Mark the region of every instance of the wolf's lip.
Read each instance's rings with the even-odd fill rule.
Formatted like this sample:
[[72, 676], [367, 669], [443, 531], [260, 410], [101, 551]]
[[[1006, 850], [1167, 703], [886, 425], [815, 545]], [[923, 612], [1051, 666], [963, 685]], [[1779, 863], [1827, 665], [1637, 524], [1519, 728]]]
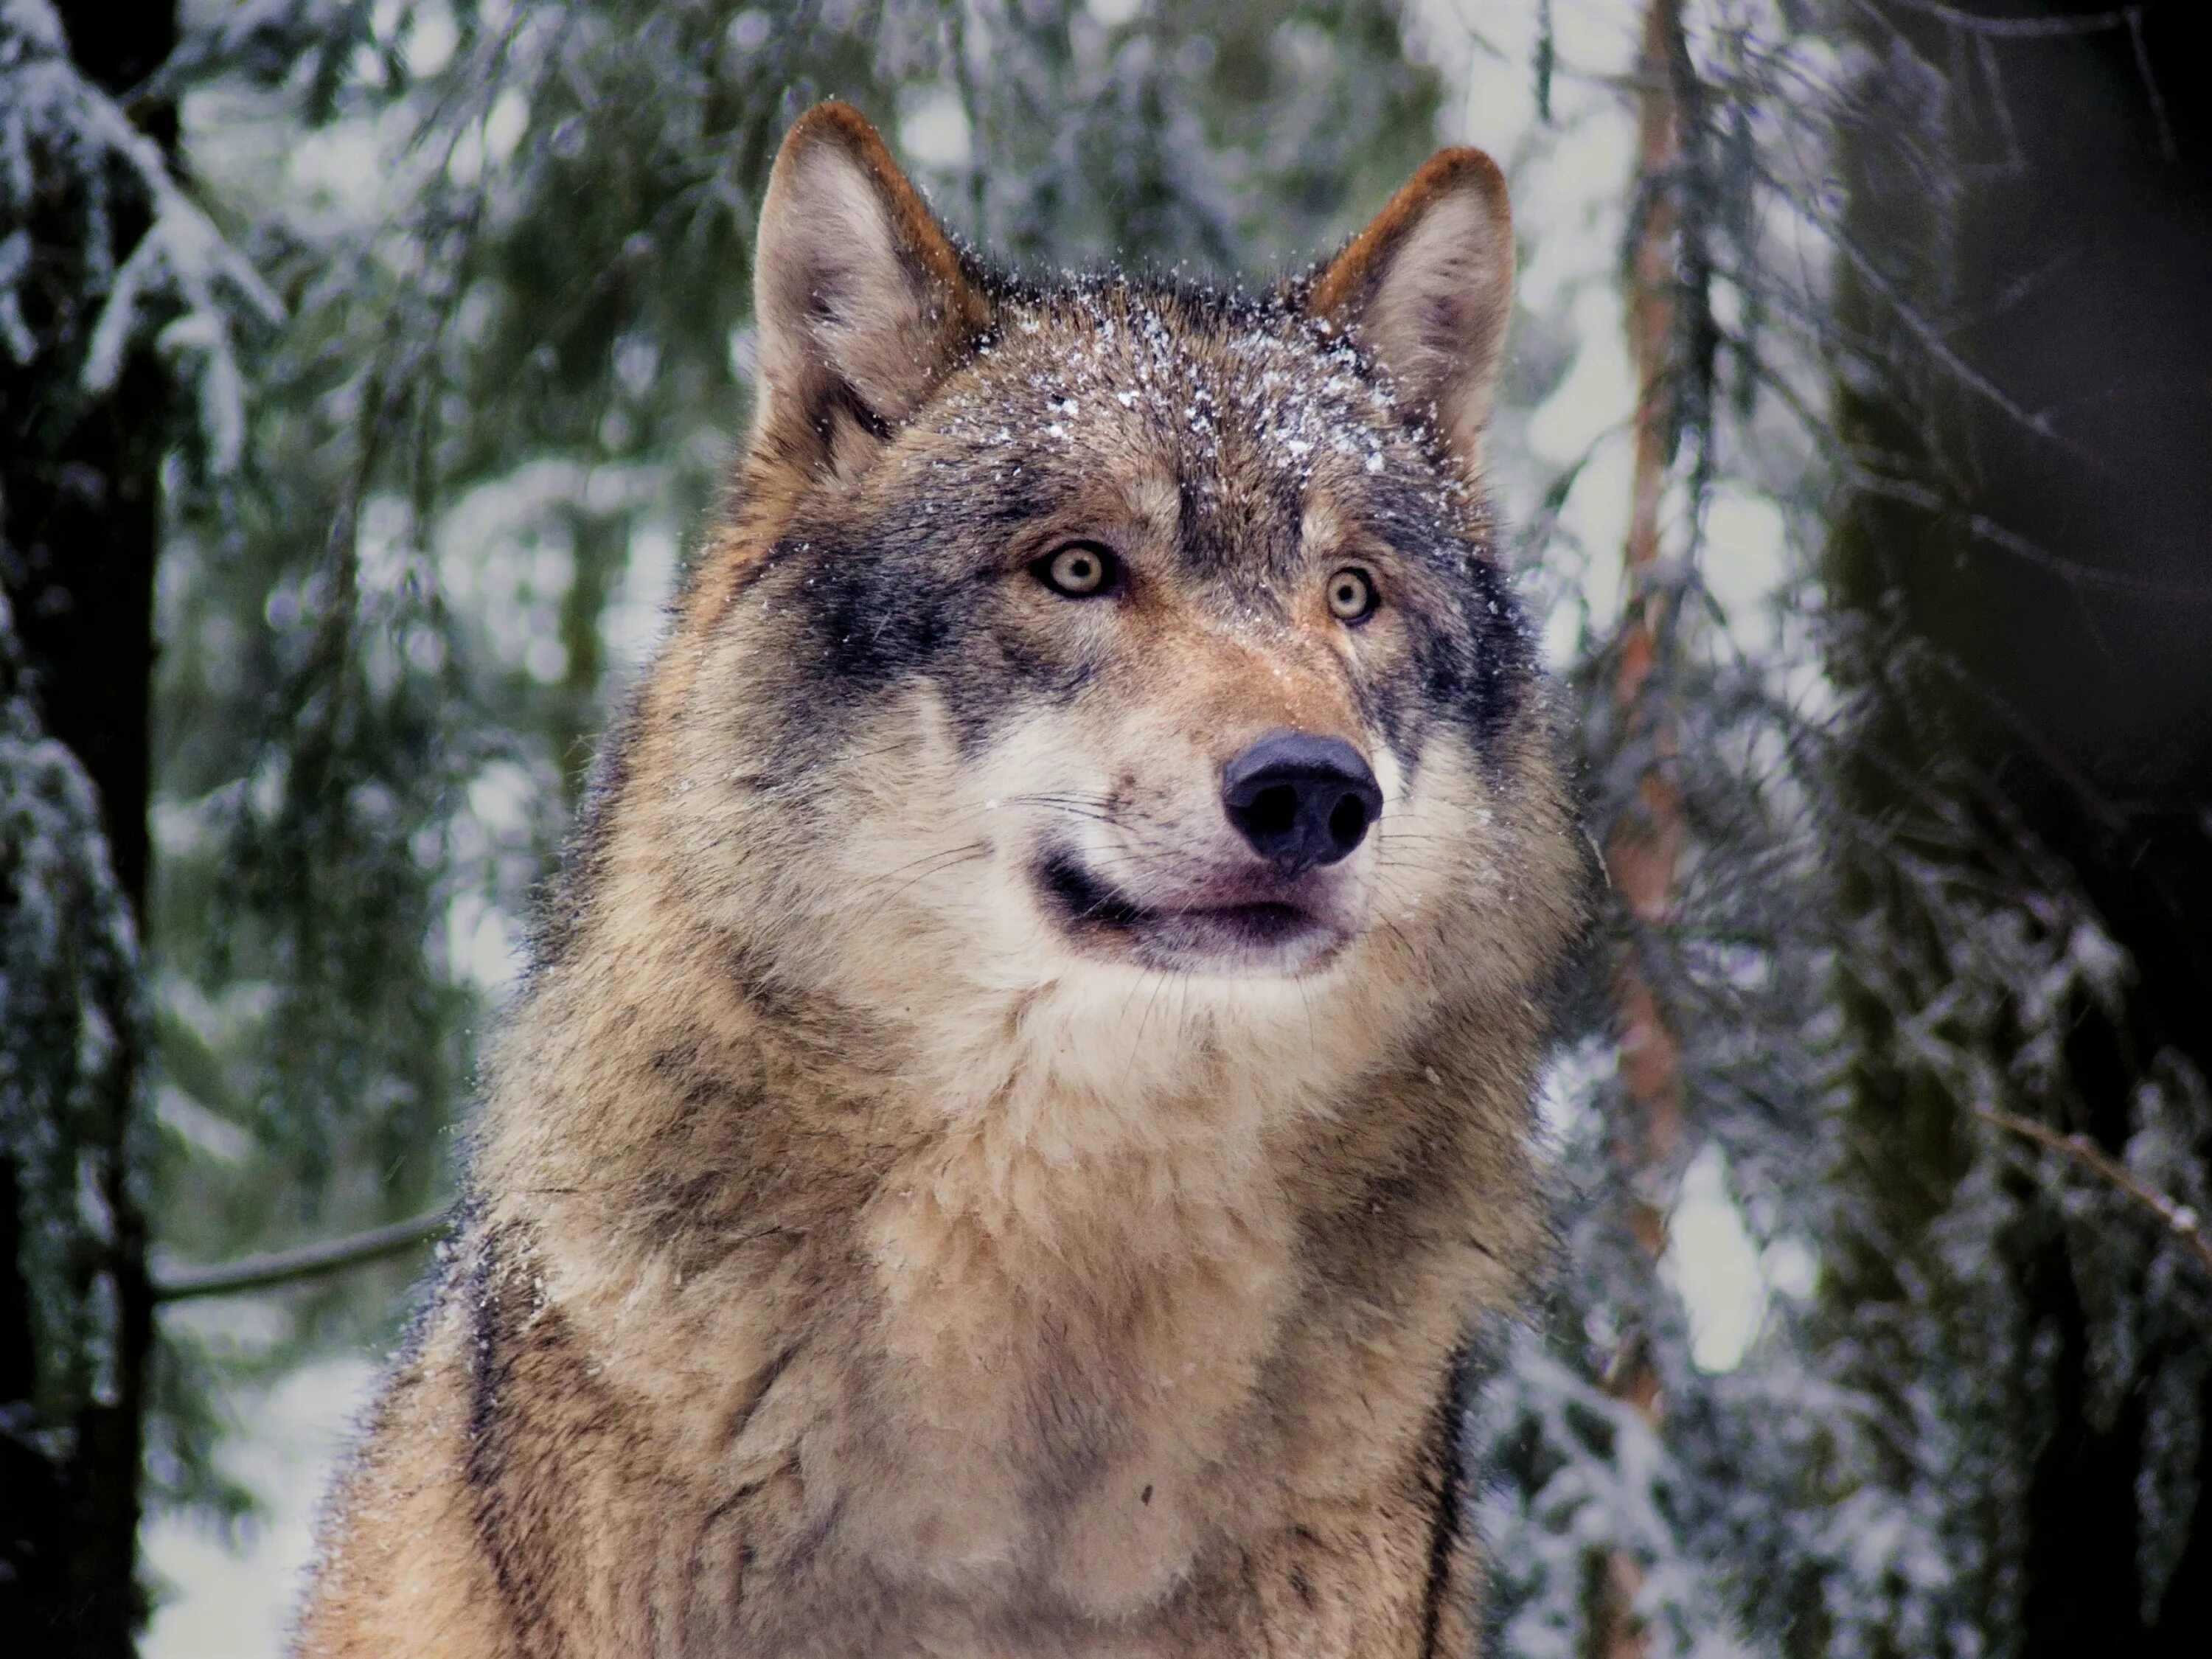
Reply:
[[1255, 896], [1210, 904], [1146, 907], [1101, 879], [1069, 855], [1056, 854], [1040, 865], [1036, 878], [1065, 927], [1079, 938], [1119, 937], [1151, 966], [1192, 970], [1235, 969], [1295, 972], [1315, 964], [1342, 942], [1341, 932], [1313, 909], [1288, 898]]

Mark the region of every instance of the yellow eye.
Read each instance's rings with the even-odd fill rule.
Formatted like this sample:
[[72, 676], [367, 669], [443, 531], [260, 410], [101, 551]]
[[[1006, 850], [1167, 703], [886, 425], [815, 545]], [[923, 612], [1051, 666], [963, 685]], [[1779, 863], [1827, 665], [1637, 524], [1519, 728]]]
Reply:
[[1037, 579], [1055, 592], [1070, 598], [1092, 598], [1111, 588], [1116, 570], [1114, 556], [1105, 549], [1093, 543], [1078, 542], [1066, 544], [1030, 567]]
[[1347, 623], [1362, 621], [1373, 612], [1380, 601], [1373, 580], [1368, 573], [1358, 567], [1347, 566], [1333, 572], [1327, 583], [1326, 594], [1331, 614]]

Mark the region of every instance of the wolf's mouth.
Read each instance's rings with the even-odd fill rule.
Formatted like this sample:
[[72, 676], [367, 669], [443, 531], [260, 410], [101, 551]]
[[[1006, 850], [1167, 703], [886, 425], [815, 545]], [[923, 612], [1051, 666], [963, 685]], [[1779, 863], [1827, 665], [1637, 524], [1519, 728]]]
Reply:
[[1050, 855], [1037, 867], [1036, 877], [1050, 910], [1069, 934], [1085, 945], [1120, 948], [1150, 966], [1185, 971], [1298, 973], [1317, 965], [1344, 943], [1343, 932], [1315, 910], [1288, 897], [1241, 897], [1218, 904], [1143, 905], [1091, 872], [1065, 853]]

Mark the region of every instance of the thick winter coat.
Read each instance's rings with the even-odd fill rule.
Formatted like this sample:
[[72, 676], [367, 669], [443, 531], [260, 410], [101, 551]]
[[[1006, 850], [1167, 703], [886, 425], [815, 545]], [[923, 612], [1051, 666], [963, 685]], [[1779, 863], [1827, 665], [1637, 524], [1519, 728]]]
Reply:
[[1330, 264], [1261, 295], [1107, 276], [1035, 284], [988, 272], [948, 240], [860, 117], [825, 104], [794, 126], [772, 174], [757, 249], [761, 404], [726, 514], [699, 555], [663, 651], [605, 755], [595, 802], [492, 1066], [462, 1235], [334, 1504], [300, 1643], [315, 1659], [614, 1659], [614, 1656], [1411, 1656], [1472, 1651], [1475, 1580], [1455, 1447], [1455, 1371], [1474, 1318], [1515, 1298], [1542, 1240], [1529, 1101], [1553, 981], [1581, 921], [1586, 874], [1525, 627], [1496, 560], [1479, 450], [1509, 307], [1513, 249], [1503, 181], [1478, 152], [1443, 151]]

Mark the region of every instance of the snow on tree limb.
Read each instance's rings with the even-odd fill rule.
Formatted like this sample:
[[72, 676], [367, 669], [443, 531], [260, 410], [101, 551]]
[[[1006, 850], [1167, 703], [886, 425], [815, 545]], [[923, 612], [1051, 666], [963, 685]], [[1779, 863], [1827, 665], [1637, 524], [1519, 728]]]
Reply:
[[2050, 1126], [1978, 1103], [1972, 1109], [1984, 1121], [2062, 1156], [2100, 1178], [2154, 1217], [2212, 1273], [2212, 1240], [2208, 1240], [2201, 1219], [2193, 1209], [2179, 1203], [2142, 1182], [2084, 1134], [2063, 1134]]
[[[118, 161], [145, 193], [153, 221], [111, 279], [88, 340], [78, 380], [84, 392], [96, 397], [112, 390], [150, 302], [167, 295], [184, 313], [156, 337], [164, 351], [198, 359], [201, 424], [216, 471], [228, 472], [241, 458], [246, 427], [243, 374], [237, 360], [232, 319], [240, 303], [269, 325], [283, 319], [285, 306], [249, 259], [235, 249], [179, 184], [160, 145], [136, 126], [113, 97], [84, 76], [69, 58], [65, 33], [50, 0], [0, 0], [0, 107], [8, 112], [0, 130], [0, 170], [12, 211], [27, 209], [32, 146], [46, 143], [85, 179]], [[30, 260], [19, 230], [0, 243], [0, 340], [22, 365], [36, 354], [37, 343], [22, 318], [15, 289]]]

